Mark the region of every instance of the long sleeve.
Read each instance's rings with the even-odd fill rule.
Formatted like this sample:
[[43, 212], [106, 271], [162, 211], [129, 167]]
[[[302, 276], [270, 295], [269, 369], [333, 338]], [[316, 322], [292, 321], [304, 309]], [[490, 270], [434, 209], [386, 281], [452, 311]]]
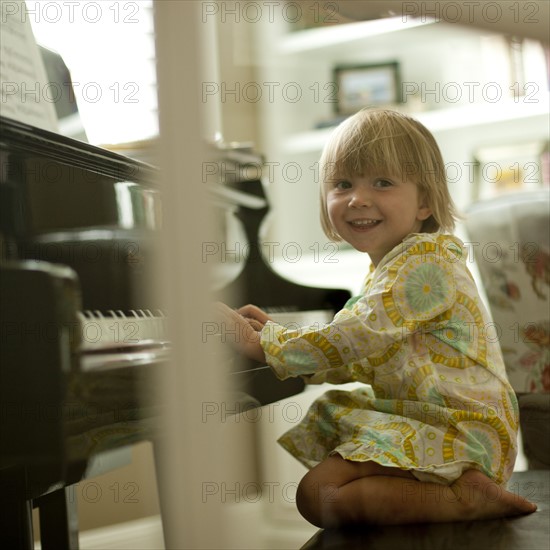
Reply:
[[307, 375], [321, 376], [328, 382], [339, 383], [354, 380], [368, 381], [371, 375], [370, 371], [378, 366], [406, 360], [407, 350], [403, 343], [412, 335], [419, 332], [438, 332], [450, 322], [450, 311], [456, 299], [455, 264], [460, 259], [461, 249], [459, 245], [449, 247], [447, 236], [444, 247], [435, 237], [424, 240], [417, 237], [408, 240], [388, 254], [376, 269], [364, 293], [348, 307], [339, 312], [331, 323], [287, 330], [284, 326], [269, 322], [261, 332], [261, 343], [269, 364], [279, 378]]

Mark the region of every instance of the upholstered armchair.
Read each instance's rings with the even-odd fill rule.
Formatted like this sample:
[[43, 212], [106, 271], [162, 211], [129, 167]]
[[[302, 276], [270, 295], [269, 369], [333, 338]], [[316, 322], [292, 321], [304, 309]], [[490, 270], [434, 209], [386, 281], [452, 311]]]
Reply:
[[499, 339], [509, 379], [518, 397], [520, 409], [520, 421], [525, 453], [530, 469], [550, 469], [550, 233], [549, 220], [550, 214], [549, 191], [543, 191], [508, 194], [497, 198], [476, 203], [467, 210], [465, 224], [469, 247], [477, 264], [494, 324], [487, 333]]

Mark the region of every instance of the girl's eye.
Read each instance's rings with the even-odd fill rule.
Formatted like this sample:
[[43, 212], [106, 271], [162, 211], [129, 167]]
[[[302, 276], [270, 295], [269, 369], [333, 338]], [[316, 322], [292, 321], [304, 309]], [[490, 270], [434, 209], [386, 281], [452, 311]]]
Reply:
[[340, 189], [348, 189], [352, 187], [352, 183], [346, 180], [340, 180], [342, 181], [337, 181], [335, 185], [335, 188]]
[[388, 180], [382, 179], [378, 179], [374, 184], [375, 187], [383, 188], [384, 187], [390, 187], [394, 184]]

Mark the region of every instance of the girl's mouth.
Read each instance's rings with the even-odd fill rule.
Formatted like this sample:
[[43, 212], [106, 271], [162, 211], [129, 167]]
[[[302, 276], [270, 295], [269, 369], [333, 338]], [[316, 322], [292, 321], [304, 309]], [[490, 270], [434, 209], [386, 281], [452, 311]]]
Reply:
[[366, 219], [362, 219], [360, 220], [352, 220], [348, 222], [351, 227], [358, 230], [364, 230], [372, 228], [378, 225], [382, 220]]

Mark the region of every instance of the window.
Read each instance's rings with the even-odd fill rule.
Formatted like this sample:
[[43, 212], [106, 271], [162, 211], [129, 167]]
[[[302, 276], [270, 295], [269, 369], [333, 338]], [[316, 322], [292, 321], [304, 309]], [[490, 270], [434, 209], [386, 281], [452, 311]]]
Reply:
[[89, 142], [96, 144], [110, 144], [147, 139], [158, 134], [158, 129], [153, 9], [153, 0], [123, 0], [79, 1], [51, 0], [47, 2], [36, 0], [26, 0], [27, 12], [37, 43], [60, 54], [70, 71], [76, 100]]

